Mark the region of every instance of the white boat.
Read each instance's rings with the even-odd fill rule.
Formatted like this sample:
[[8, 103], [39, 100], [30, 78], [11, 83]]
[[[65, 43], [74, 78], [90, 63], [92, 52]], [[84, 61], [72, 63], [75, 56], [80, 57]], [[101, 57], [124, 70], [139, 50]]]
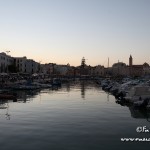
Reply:
[[51, 84], [47, 84], [35, 82], [31, 84], [34, 84], [32, 85], [42, 88], [51, 88], [53, 86]]
[[131, 88], [129, 92], [128, 91], [126, 98], [125, 96], [125, 100], [127, 100], [131, 102], [135, 102], [140, 100], [149, 99], [150, 99], [150, 86], [146, 86], [142, 85], [144, 86], [135, 86]]

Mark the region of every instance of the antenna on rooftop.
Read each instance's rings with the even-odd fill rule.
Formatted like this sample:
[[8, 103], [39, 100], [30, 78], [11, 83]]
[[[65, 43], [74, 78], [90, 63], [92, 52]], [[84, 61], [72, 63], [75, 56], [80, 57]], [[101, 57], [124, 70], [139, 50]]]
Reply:
[[108, 58], [108, 69], [109, 67], [109, 56]]
[[7, 55], [8, 55], [10, 51], [6, 51]]

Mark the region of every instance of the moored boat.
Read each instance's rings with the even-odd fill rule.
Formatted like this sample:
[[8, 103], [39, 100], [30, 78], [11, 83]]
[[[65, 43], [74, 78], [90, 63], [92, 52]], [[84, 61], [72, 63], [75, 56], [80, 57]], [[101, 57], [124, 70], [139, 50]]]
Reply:
[[61, 80], [57, 78], [54, 78], [52, 84], [52, 86], [61, 86]]

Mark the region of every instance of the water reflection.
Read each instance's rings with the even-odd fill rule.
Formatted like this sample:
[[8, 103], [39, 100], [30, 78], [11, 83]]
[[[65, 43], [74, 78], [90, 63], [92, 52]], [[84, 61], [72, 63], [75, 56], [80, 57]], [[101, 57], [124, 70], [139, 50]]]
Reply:
[[138, 109], [132, 106], [130, 106], [129, 109], [132, 117], [135, 118], [142, 119], [146, 119], [149, 123], [150, 121], [150, 111], [146, 109]]
[[[68, 83], [64, 85], [60, 88], [56, 88], [41, 90], [37, 90], [15, 91], [9, 91], [10, 94], [17, 95], [17, 100], [0, 100], [0, 110], [6, 110], [5, 115], [7, 120], [10, 120], [11, 114], [10, 116], [9, 109], [9, 103], [15, 102], [20, 103], [24, 103], [28, 102], [32, 100], [38, 96], [40, 97], [40, 102], [41, 100], [41, 94], [44, 93], [54, 94], [56, 90], [57, 91], [67, 91], [69, 93], [74, 88], [80, 89], [81, 95], [81, 97], [84, 101], [86, 98], [86, 90], [87, 92], [89, 88], [93, 87], [100, 91], [101, 90], [100, 88], [95, 86], [96, 85], [90, 82], [84, 81], [82, 81], [80, 82], [75, 83], [77, 82]], [[122, 106], [128, 107], [131, 114], [131, 117], [141, 119], [146, 119], [148, 122], [150, 119], [150, 110], [144, 109], [138, 109], [134, 107], [130, 104], [123, 101], [116, 101], [116, 103], [121, 105]], [[106, 95], [106, 99], [107, 103], [111, 103], [110, 97], [109, 93], [103, 93]]]
[[4, 101], [0, 101], [0, 110], [6, 110], [5, 115], [6, 120], [10, 120], [9, 106], [9, 101], [5, 101], [4, 103]]
[[[85, 100], [86, 98], [86, 90], [90, 88], [94, 88], [92, 87], [97, 88], [95, 83], [89, 81], [83, 80], [81, 81], [80, 82], [81, 96], [81, 98]], [[101, 89], [99, 88], [98, 88], [99, 90]]]
[[0, 113], [4, 112], [5, 109], [5, 116], [6, 120], [10, 120], [11, 118], [11, 116], [9, 110], [9, 104], [14, 102], [21, 103], [27, 103], [25, 102], [29, 101], [37, 95], [38, 95], [40, 91], [35, 90], [31, 91], [32, 90], [28, 91], [29, 90], [25, 91], [9, 91], [3, 93], [7, 95], [8, 94], [17, 96], [16, 97], [16, 99], [12, 100], [0, 99], [0, 111], [1, 111]]
[[63, 86], [63, 90], [68, 91], [66, 92], [70, 92], [71, 88], [72, 87], [76, 87], [80, 89], [81, 93], [81, 98], [85, 100], [85, 94], [86, 88], [92, 85], [92, 84], [87, 81], [83, 81], [85, 80], [81, 81], [76, 81], [69, 83], [68, 83], [64, 85]]
[[26, 102], [31, 100], [31, 99], [36, 97], [36, 94], [37, 96], [40, 92], [40, 90], [28, 90], [30, 91], [26, 90], [28, 91], [16, 91], [17, 96], [17, 100], [18, 102], [22, 102], [26, 103]]
[[131, 117], [139, 119], [146, 119], [149, 123], [150, 121], [150, 110], [146, 108], [141, 108], [141, 109], [134, 106], [130, 103], [122, 101], [116, 101], [116, 103], [122, 105], [120, 106], [128, 107], [131, 114]]
[[111, 94], [107, 93], [107, 100], [109, 103], [109, 95]]
[[6, 113], [5, 116], [7, 120], [10, 120], [10, 116], [11, 116], [9, 112], [9, 103], [7, 103]]
[[64, 84], [62, 87], [54, 87], [50, 89], [45, 89], [39, 90], [41, 89], [35, 90], [13, 90], [15, 91], [11, 90], [4, 93], [7, 95], [8, 94], [17, 96], [15, 100], [0, 100], [0, 110], [4, 110], [4, 109], [6, 110], [5, 114], [5, 118], [8, 120], [10, 120], [11, 114], [10, 116], [9, 109], [9, 103], [14, 103], [12, 102], [21, 103], [25, 103], [29, 102], [33, 100], [34, 97], [35, 99], [37, 95], [38, 96], [40, 97], [40, 102], [41, 100], [41, 94], [44, 93], [53, 94], [55, 90], [56, 91], [60, 91], [58, 90], [67, 91], [68, 93], [70, 92], [72, 87], [75, 88], [73, 87], [78, 87], [80, 89], [81, 93], [81, 98], [85, 100], [85, 94], [86, 88], [88, 88], [94, 85], [86, 81], [82, 81], [80, 82], [73, 82]]
[[81, 81], [80, 83], [81, 87], [81, 98], [84, 99], [85, 99], [85, 81]]
[[67, 92], [70, 92], [70, 83], [68, 83], [67, 82], [66, 87]]

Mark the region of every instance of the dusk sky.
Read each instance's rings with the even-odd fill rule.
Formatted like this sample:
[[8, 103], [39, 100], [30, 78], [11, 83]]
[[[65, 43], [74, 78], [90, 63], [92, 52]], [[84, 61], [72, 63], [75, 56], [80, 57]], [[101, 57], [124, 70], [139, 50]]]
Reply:
[[79, 65], [83, 56], [87, 59], [86, 63], [93, 66], [98, 64], [107, 66], [108, 56], [110, 60], [110, 65], [118, 61], [128, 63], [128, 59], [131, 53], [133, 57], [133, 64], [142, 64], [146, 62], [150, 64], [150, 0], [0, 0], [0, 52], [10, 51], [9, 55], [19, 57], [26, 56], [38, 62], [45, 63], [49, 63], [65, 64], [69, 63], [76, 66]]

